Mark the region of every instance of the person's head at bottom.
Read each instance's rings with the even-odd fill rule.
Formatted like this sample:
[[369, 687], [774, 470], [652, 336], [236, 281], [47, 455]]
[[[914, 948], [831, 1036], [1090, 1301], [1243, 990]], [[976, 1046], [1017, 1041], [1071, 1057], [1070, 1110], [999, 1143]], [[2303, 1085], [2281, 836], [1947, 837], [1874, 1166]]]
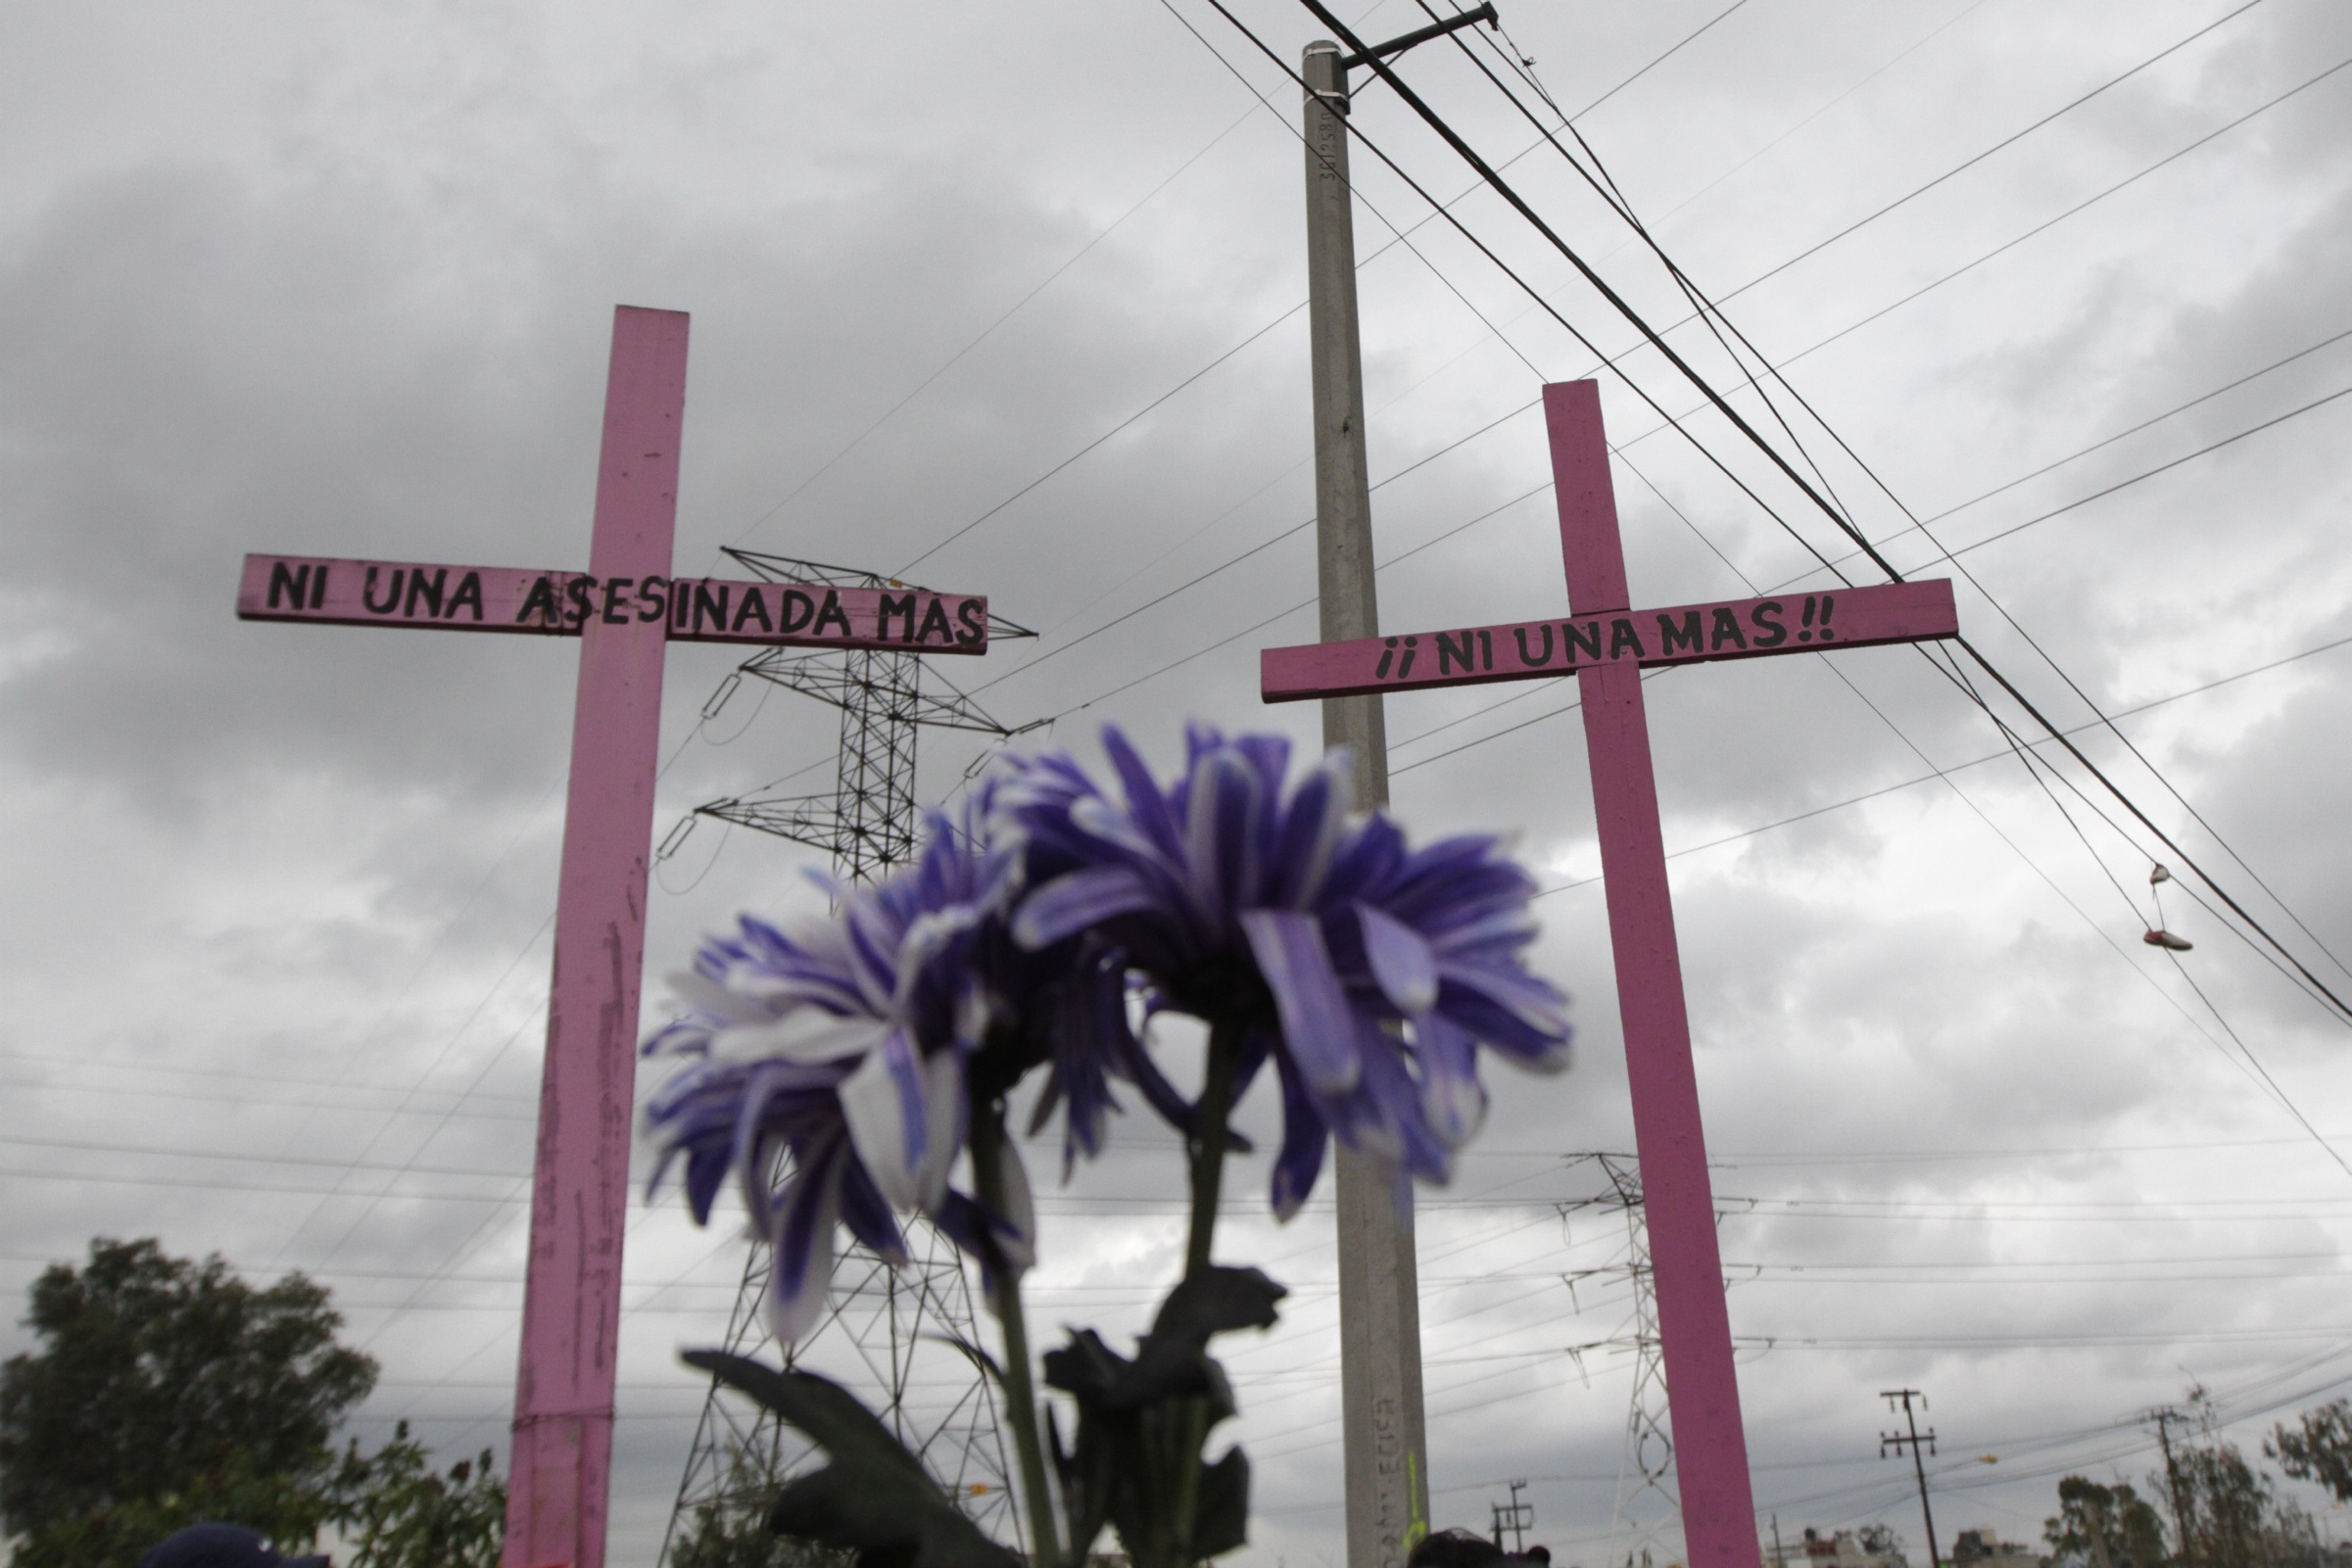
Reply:
[[1551, 1553], [1541, 1545], [1527, 1547], [1523, 1553], [1507, 1553], [1494, 1542], [1459, 1527], [1426, 1535], [1414, 1547], [1408, 1559], [1408, 1568], [1513, 1568], [1517, 1565], [1528, 1565], [1532, 1568], [1548, 1568]]
[[262, 1534], [242, 1526], [224, 1523], [203, 1523], [183, 1529], [158, 1544], [140, 1559], [138, 1568], [331, 1568], [329, 1559], [322, 1555], [285, 1557], [270, 1549]]

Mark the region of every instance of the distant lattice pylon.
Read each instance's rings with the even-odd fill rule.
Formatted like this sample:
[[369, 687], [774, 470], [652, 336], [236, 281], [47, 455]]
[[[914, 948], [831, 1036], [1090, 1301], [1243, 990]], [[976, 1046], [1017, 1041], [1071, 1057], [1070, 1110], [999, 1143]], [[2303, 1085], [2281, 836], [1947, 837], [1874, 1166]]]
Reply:
[[[864, 1398], [967, 1514], [999, 1540], [1019, 1535], [994, 1387], [948, 1342], [976, 1340], [975, 1297], [960, 1255], [936, 1229], [921, 1219], [908, 1226], [909, 1261], [896, 1269], [864, 1248], [852, 1246], [837, 1266], [829, 1311], [814, 1329], [781, 1356], [761, 1306], [769, 1269], [769, 1249], [753, 1241], [727, 1328], [725, 1350], [821, 1372]], [[841, 710], [836, 789], [829, 795], [751, 794], [704, 804], [662, 846], [671, 854], [694, 819], [706, 816], [826, 850], [840, 881], [870, 883], [912, 857], [916, 835], [916, 738], [920, 726], [948, 727], [1007, 737], [1021, 731], [998, 723], [911, 653], [857, 650], [752, 657], [743, 664], [704, 711], [710, 714], [748, 676], [800, 691]], [[661, 1553], [666, 1568], [746, 1560], [723, 1555], [724, 1544], [753, 1541], [775, 1489], [816, 1457], [795, 1433], [713, 1384], [700, 1416]], [[732, 548], [727, 553], [767, 580], [837, 587], [905, 588], [878, 574]], [[990, 640], [1036, 635], [990, 613]]]
[[1631, 1349], [1633, 1372], [1607, 1561], [1614, 1568], [1652, 1568], [1657, 1561], [1682, 1559], [1679, 1499], [1675, 1484], [1673, 1450], [1639, 1164], [1627, 1155], [1601, 1153], [1588, 1156], [1607, 1183], [1606, 1190], [1580, 1204], [1563, 1206], [1563, 1214], [1581, 1207], [1613, 1210], [1622, 1215], [1626, 1236], [1623, 1260], [1586, 1273], [1623, 1278], [1627, 1281], [1633, 1308], [1621, 1334], [1582, 1349]]

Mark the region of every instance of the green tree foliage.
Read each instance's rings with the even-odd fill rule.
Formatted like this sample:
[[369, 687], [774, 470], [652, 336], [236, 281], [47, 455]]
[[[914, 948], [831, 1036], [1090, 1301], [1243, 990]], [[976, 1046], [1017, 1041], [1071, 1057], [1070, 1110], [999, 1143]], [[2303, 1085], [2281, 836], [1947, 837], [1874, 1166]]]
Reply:
[[2212, 1439], [2176, 1452], [2182, 1517], [2173, 1521], [2188, 1568], [2266, 1568], [2311, 1560], [2317, 1551], [2316, 1531], [2309, 1516], [2293, 1502], [2277, 1497], [2270, 1478], [2251, 1467], [2235, 1445]]
[[406, 1421], [399, 1423], [394, 1438], [372, 1455], [362, 1457], [353, 1443], [331, 1487], [332, 1518], [352, 1549], [351, 1568], [496, 1568], [502, 1544], [506, 1500], [505, 1488], [494, 1472], [489, 1449], [441, 1473], [434, 1471], [428, 1450], [410, 1439]]
[[[2293, 1568], [2319, 1562], [2318, 1533], [2309, 1515], [2291, 1500], [2278, 1497], [2271, 1478], [2248, 1463], [2240, 1449], [2219, 1437], [2220, 1415], [2204, 1389], [2191, 1387], [2184, 1409], [2168, 1413], [2166, 1471], [2149, 1479], [2163, 1491], [2182, 1568]], [[2184, 1426], [2197, 1434], [2186, 1442], [2170, 1435]]]
[[191, 1524], [207, 1520], [263, 1521], [252, 1525], [288, 1550], [305, 1550], [332, 1512], [331, 1502], [311, 1478], [258, 1474], [246, 1455], [232, 1451], [180, 1488], [152, 1497], [136, 1498], [49, 1523], [16, 1544], [10, 1568], [130, 1568], [155, 1543]]
[[496, 1568], [506, 1498], [488, 1452], [439, 1473], [405, 1425], [372, 1455], [351, 1443], [338, 1460], [330, 1443], [347, 1410], [373, 1388], [376, 1362], [335, 1341], [342, 1321], [325, 1290], [296, 1273], [264, 1290], [240, 1281], [216, 1256], [200, 1263], [167, 1257], [154, 1242], [100, 1239], [84, 1266], [53, 1265], [33, 1285], [26, 1320], [41, 1344], [0, 1366], [0, 1522], [16, 1540], [10, 1568], [130, 1568], [156, 1541], [202, 1519], [237, 1520], [263, 1533], [284, 1551], [304, 1551], [331, 1524], [348, 1542], [350, 1568]]
[[2045, 1521], [2044, 1538], [2059, 1568], [2161, 1568], [2168, 1558], [2158, 1512], [2127, 1484], [2104, 1487], [2082, 1476], [2067, 1476], [2057, 1486], [2061, 1514]]
[[325, 1487], [335, 1460], [330, 1441], [346, 1410], [373, 1389], [374, 1360], [335, 1341], [342, 1320], [325, 1290], [297, 1272], [260, 1290], [237, 1278], [217, 1256], [200, 1262], [167, 1257], [153, 1240], [122, 1242], [100, 1237], [83, 1266], [52, 1265], [33, 1284], [26, 1319], [40, 1345], [0, 1366], [0, 1523], [17, 1539], [16, 1568], [98, 1568], [134, 1559], [147, 1543], [198, 1517], [235, 1517], [285, 1544], [307, 1542], [333, 1507]]
[[2294, 1428], [2280, 1424], [2264, 1444], [2265, 1453], [2278, 1461], [2287, 1477], [2321, 1483], [2340, 1501], [2352, 1501], [2352, 1402], [2340, 1399], [2303, 1412]]
[[701, 1500], [683, 1523], [666, 1560], [670, 1568], [851, 1568], [856, 1554], [824, 1546], [798, 1537], [781, 1537], [767, 1530], [768, 1508], [783, 1481], [740, 1446], [730, 1448], [727, 1481], [719, 1494]]

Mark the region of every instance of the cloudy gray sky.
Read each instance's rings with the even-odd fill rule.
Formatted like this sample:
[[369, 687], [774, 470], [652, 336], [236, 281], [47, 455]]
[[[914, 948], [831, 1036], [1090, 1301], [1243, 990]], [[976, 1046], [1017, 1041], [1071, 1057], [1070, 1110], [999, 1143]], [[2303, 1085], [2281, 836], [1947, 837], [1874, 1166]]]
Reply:
[[[326, 1279], [385, 1373], [359, 1432], [406, 1417], [450, 1451], [504, 1440], [574, 648], [234, 622], [242, 550], [581, 565], [611, 306], [694, 312], [679, 569], [738, 543], [977, 591], [1045, 635], [954, 673], [996, 714], [1084, 751], [1107, 719], [1169, 759], [1186, 716], [1314, 737], [1312, 710], [1258, 708], [1254, 648], [1311, 638], [1310, 482], [1295, 88], [1203, 0], [1008, 6], [12, 4], [0, 19], [0, 817], [6, 888], [2, 1287], [108, 1233]], [[2319, 0], [1519, 3], [1504, 21], [1655, 235], [1835, 429], [1791, 418], [1829, 483], [1906, 570], [1964, 545], [1963, 624], [2059, 725], [2153, 703], [2081, 744], [2339, 990], [2352, 945], [2343, 813], [2352, 638], [2341, 463], [2352, 330], [2352, 18]], [[1685, 670], [1648, 688], [1748, 1402], [1759, 1503], [1788, 1533], [1884, 1520], [1922, 1544], [1876, 1390], [1923, 1387], [1941, 1436], [1939, 1526], [2035, 1539], [2060, 1473], [2141, 1476], [2153, 1452], [2135, 1413], [2202, 1381], [2247, 1439], [2352, 1376], [2344, 1299], [2352, 1175], [2299, 1121], [2352, 1135], [2344, 1029], [2185, 896], [2164, 907], [2196, 947], [2177, 964], [2142, 944], [2150, 840], [2072, 764], [2037, 782], [1986, 715], [1910, 650]], [[1436, 1522], [1479, 1525], [1515, 1475], [1563, 1561], [1607, 1559], [1631, 1378], [1620, 1218], [1560, 1209], [1599, 1184], [1575, 1154], [1630, 1144], [1579, 725], [1548, 684], [1392, 701], [1396, 807], [1416, 832], [1508, 827], [1548, 882], [1541, 965], [1575, 992], [1582, 1055], [1563, 1080], [1503, 1084], [1482, 1141], [1421, 1217]], [[1541, 616], [1562, 604], [1535, 390], [1597, 359], [1361, 147], [1359, 225], [1362, 281], [1372, 468], [1376, 495], [1383, 621], [1396, 629]], [[1604, 385], [1636, 597], [1670, 604], [1798, 580], [1813, 557], [1702, 453], [1703, 444], [1827, 553], [1832, 532], [1710, 415], [1680, 437], [1614, 380]], [[1285, 1325], [1232, 1355], [1260, 1483], [1251, 1564], [1338, 1561], [1339, 1439], [1327, 1218], [1235, 1219], [1224, 1249], [1295, 1286]], [[722, 1333], [740, 1253], [663, 1204], [632, 1228], [614, 1561], [650, 1563], [701, 1398], [673, 1354]], [[1166, 1146], [1130, 1120], [1114, 1157], [1053, 1201], [1040, 1316], [1131, 1329], [1177, 1259]], [[682, 646], [671, 660], [659, 832], [703, 800], [830, 772], [831, 711], [748, 687], [703, 721], [726, 652]], [[1405, 71], [1615, 285], [1661, 324], [1684, 312], [1658, 263], [1459, 51], [1428, 46]], [[795, 847], [704, 823], [656, 870], [654, 974], [741, 909], [812, 911]], [[1469, 195], [1459, 217], [1608, 356], [1637, 337], [1496, 199]], [[1441, 199], [1471, 176], [1390, 92], [1369, 89], [1357, 126]], [[1316, 33], [1284, 0], [1234, 7], [1284, 60]], [[922, 795], [951, 792], [974, 746], [926, 736]], [[1621, 363], [1678, 417], [1700, 401], [1645, 350]], [[1349, 15], [1381, 37], [1423, 20], [1406, 0]], [[1673, 340], [1721, 384], [1740, 372], [1690, 326]]]

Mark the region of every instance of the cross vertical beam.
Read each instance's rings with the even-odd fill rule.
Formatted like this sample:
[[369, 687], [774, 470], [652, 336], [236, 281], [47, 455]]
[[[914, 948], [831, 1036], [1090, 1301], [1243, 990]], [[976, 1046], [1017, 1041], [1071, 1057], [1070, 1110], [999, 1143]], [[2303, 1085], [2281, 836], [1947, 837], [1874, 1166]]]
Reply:
[[610, 585], [671, 573], [689, 326], [686, 313], [620, 307], [615, 313], [590, 564], [608, 600], [583, 624], [535, 1172], [503, 1568], [601, 1568], [604, 1563], [635, 1058], [666, 623], [614, 612]]
[[[1688, 1558], [1692, 1568], [1756, 1568], [1758, 1555], [1749, 1468], [1639, 668], [1629, 661], [1586, 666], [1578, 671], [1647, 1220]], [[1631, 608], [1596, 382], [1549, 384], [1544, 393], [1568, 594], [1576, 616], [1619, 613]]]

